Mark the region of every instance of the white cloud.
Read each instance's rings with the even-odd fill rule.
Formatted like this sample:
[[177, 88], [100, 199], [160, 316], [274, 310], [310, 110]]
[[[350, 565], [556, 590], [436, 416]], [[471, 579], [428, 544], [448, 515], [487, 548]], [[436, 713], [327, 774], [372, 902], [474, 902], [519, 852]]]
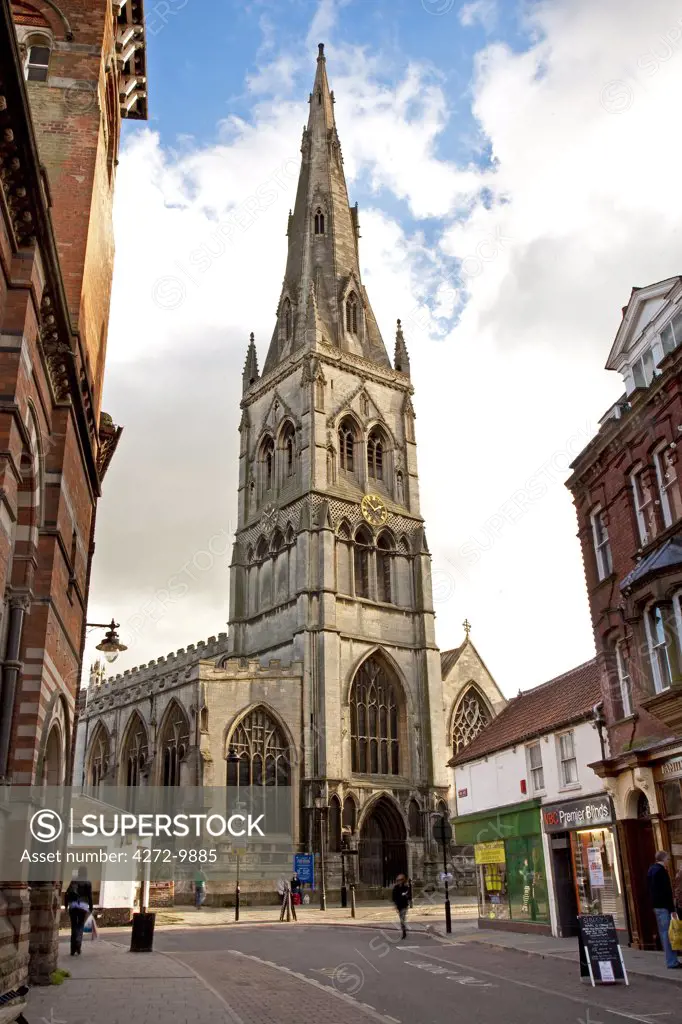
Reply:
[[[444, 134], [458, 132], [438, 70], [411, 62], [388, 88], [378, 56], [342, 44], [327, 47], [328, 64], [350, 189], [361, 174], [378, 190], [374, 209], [361, 209], [363, 273], [389, 352], [396, 317], [403, 319], [415, 384], [422, 502], [433, 559], [439, 641], [444, 648], [460, 643], [464, 616], [474, 623], [472, 637], [506, 693], [539, 682], [591, 655], [592, 641], [574, 513], [563, 484], [567, 463], [621, 389], [618, 378], [602, 370], [629, 289], [681, 271], [682, 259], [676, 107], [682, 76], [676, 0], [552, 1], [530, 7], [531, 45], [521, 53], [497, 42], [479, 54], [471, 95], [482, 144], [489, 144], [495, 163], [484, 170], [439, 159], [438, 146]], [[129, 665], [220, 631], [227, 619], [227, 553], [195, 573], [187, 594], [159, 608], [154, 598], [199, 550], [234, 526], [241, 371], [249, 330], [256, 330], [262, 366], [284, 269], [286, 214], [293, 204], [307, 86], [290, 100], [291, 55], [276, 52], [252, 79], [251, 89], [259, 98], [249, 122], [231, 118], [222, 125], [219, 144], [174, 154], [161, 150], [156, 135], [144, 132], [122, 154], [117, 191], [117, 267], [105, 406], [126, 428], [101, 501], [90, 619], [141, 622]], [[412, 216], [440, 234], [435, 245], [382, 209], [383, 191], [404, 201]], [[313, 32], [333, 26], [334, 5], [325, 4]], [[545, 483], [529, 498], [528, 480], [539, 476]], [[449, 318], [467, 301], [456, 327]], [[314, 48], [306, 73], [314, 75]]]
[[492, 31], [496, 24], [498, 15], [496, 0], [474, 0], [474, 2], [468, 3], [462, 6], [459, 11], [459, 19], [461, 24], [465, 27], [471, 27], [479, 23], [488, 31]]

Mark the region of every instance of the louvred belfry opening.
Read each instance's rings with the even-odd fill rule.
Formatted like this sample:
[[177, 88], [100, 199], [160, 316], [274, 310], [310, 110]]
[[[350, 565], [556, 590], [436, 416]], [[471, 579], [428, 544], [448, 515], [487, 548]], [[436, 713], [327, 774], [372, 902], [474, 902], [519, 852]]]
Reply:
[[301, 167], [294, 209], [288, 220], [288, 252], [282, 297], [286, 294], [298, 296], [301, 311], [291, 323], [292, 344], [283, 349], [276, 324], [263, 371], [266, 375], [282, 360], [297, 350], [327, 346], [359, 356], [384, 367], [390, 367], [390, 362], [361, 278], [358, 246], [359, 226], [357, 206], [350, 208], [334, 111], [334, 98], [328, 84], [324, 46], [320, 44], [315, 78], [309, 101], [309, 119], [303, 133]]

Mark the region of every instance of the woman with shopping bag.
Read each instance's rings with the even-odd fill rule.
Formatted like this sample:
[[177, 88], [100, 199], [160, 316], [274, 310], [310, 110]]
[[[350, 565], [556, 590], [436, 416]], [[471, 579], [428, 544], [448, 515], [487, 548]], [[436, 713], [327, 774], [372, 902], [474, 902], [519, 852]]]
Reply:
[[92, 889], [91, 883], [87, 879], [86, 867], [81, 866], [78, 871], [78, 876], [72, 880], [66, 892], [64, 902], [71, 921], [71, 956], [81, 955], [83, 932], [88, 915], [92, 915], [93, 908]]
[[674, 951], [682, 951], [682, 867], [675, 875], [673, 886], [673, 898], [675, 906], [675, 913], [672, 915], [669, 930], [669, 939], [671, 947]]

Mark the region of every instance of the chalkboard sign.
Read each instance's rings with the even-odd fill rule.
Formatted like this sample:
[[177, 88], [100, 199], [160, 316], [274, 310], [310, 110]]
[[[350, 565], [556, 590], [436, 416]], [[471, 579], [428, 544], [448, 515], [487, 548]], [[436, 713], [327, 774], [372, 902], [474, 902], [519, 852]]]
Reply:
[[581, 978], [589, 977], [593, 986], [597, 983], [612, 983], [622, 981], [629, 984], [616, 931], [613, 915], [578, 915], [579, 935], [580, 972]]

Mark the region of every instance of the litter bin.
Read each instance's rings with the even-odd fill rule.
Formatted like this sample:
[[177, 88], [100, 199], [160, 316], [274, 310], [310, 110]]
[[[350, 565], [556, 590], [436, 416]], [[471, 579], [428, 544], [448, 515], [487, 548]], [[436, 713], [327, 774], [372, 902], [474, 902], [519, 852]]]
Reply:
[[132, 923], [131, 952], [151, 952], [153, 945], [153, 938], [155, 922], [155, 913], [146, 912], [142, 913], [134, 913]]

